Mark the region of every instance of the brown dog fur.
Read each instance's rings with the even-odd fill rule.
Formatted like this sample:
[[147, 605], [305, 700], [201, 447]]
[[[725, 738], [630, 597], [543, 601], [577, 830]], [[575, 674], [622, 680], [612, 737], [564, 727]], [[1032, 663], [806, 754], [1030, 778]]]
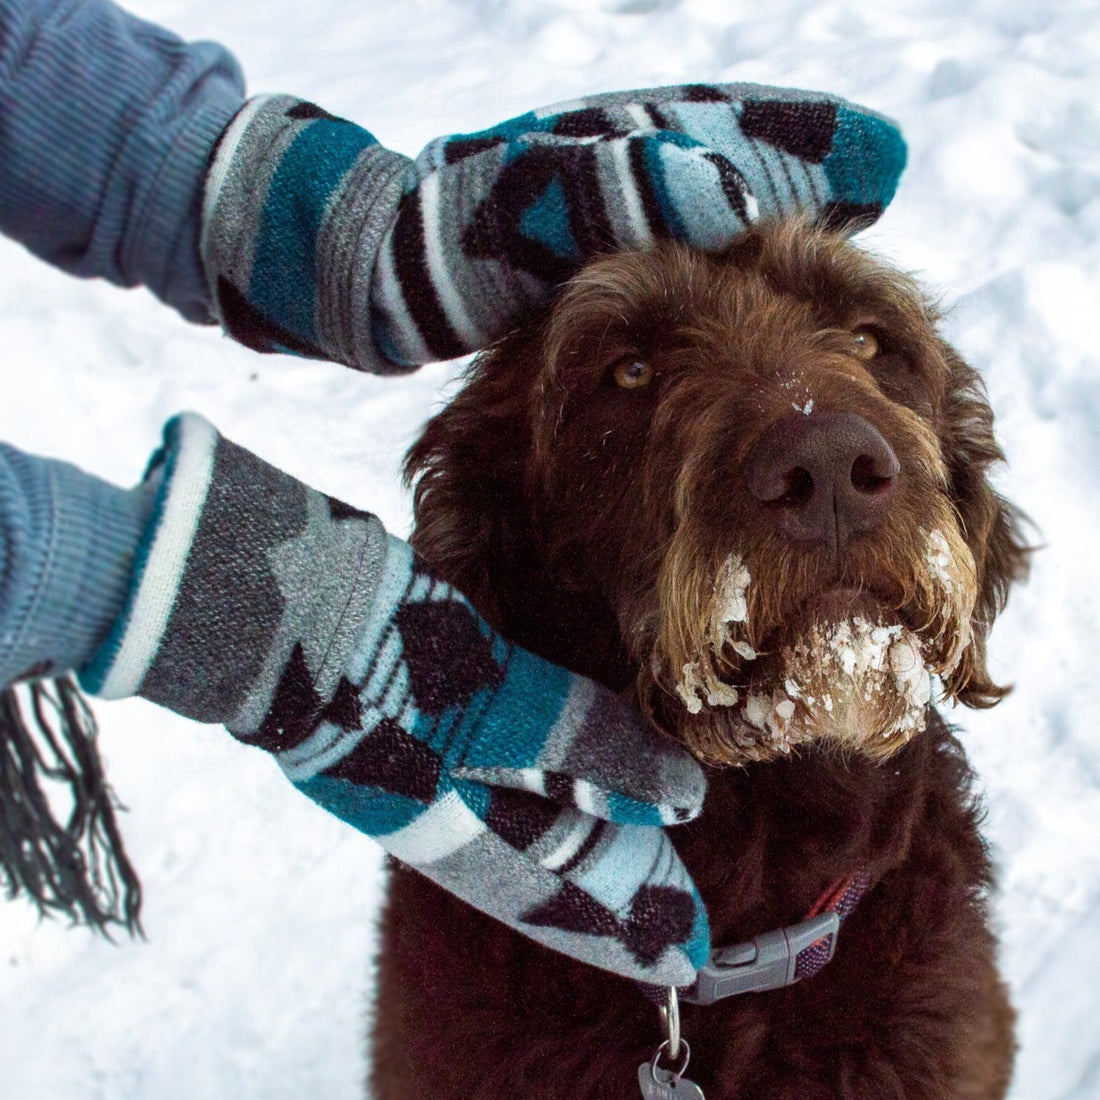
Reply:
[[[656, 722], [710, 766], [703, 816], [671, 834], [707, 905], [715, 945], [731, 944], [801, 919], [830, 883], [864, 867], [876, 883], [841, 929], [836, 958], [818, 975], [789, 988], [683, 1009], [683, 1031], [693, 1050], [690, 1071], [709, 1099], [920, 1098], [984, 1100], [1005, 1095], [1014, 1051], [1012, 1010], [998, 973], [986, 906], [992, 877], [970, 771], [956, 738], [934, 711], [885, 737], [879, 691], [849, 692], [842, 721], [796, 692], [781, 720], [746, 722], [745, 698], [777, 699], [798, 646], [840, 612], [909, 628], [950, 696], [972, 706], [991, 706], [1003, 693], [985, 670], [986, 632], [1026, 561], [1015, 512], [988, 485], [987, 470], [1001, 458], [979, 379], [935, 333], [935, 314], [912, 283], [833, 234], [789, 223], [751, 232], [721, 259], [671, 246], [599, 259], [573, 281], [547, 315], [477, 358], [465, 388], [430, 424], [408, 460], [417, 484], [415, 546], [437, 573], [463, 590], [503, 634], [556, 662], [633, 694]], [[638, 1096], [637, 1070], [660, 1042], [657, 1013], [630, 982], [553, 954], [467, 907], [408, 869], [397, 866], [383, 923], [371, 1087], [376, 1100], [628, 1098]], [[776, 515], [798, 497], [760, 501], [745, 472], [801, 421], [839, 411], [856, 413], [887, 440], [901, 466], [886, 509], [869, 529], [793, 540]], [[732, 552], [749, 568], [745, 614], [725, 623], [715, 604], [719, 575]], [[931, 530], [950, 547], [951, 570], [929, 567]], [[701, 704], [708, 686], [738, 691], [739, 705]], [[688, 711], [685, 665], [703, 685]]]

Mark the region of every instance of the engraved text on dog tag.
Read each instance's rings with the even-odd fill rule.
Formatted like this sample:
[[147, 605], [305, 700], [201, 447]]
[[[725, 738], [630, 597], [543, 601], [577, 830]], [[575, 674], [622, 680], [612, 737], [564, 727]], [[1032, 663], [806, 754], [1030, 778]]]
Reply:
[[698, 1085], [671, 1071], [656, 1067], [647, 1061], [638, 1068], [638, 1079], [643, 1100], [705, 1100], [704, 1094]]

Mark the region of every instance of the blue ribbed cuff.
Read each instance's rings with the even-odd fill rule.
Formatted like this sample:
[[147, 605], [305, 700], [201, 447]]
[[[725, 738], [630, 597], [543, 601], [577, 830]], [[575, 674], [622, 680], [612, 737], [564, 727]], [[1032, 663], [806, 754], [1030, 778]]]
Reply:
[[0, 230], [61, 269], [86, 277], [98, 276], [124, 286], [143, 284], [191, 320], [211, 320], [210, 300], [198, 253], [202, 187], [207, 163], [218, 137], [243, 100], [244, 82], [238, 63], [228, 51], [212, 42], [190, 43], [103, 0], [0, 0], [0, 196]]
[[91, 658], [122, 607], [128, 589], [133, 556], [152, 509], [156, 485], [145, 484], [125, 491], [70, 464], [29, 455], [0, 443], [0, 684], [29, 675], [59, 674], [80, 666]]
[[244, 101], [239, 87], [230, 82], [207, 81], [204, 102], [185, 120], [167, 148], [156, 147], [166, 139], [161, 129], [147, 127], [131, 139], [138, 145], [134, 160], [162, 158], [154, 175], [156, 183], [148, 191], [146, 204], [134, 219], [123, 264], [129, 275], [150, 288], [159, 298], [175, 307], [189, 322], [215, 323], [212, 299], [200, 255], [200, 235], [203, 183], [213, 150], [223, 132]]

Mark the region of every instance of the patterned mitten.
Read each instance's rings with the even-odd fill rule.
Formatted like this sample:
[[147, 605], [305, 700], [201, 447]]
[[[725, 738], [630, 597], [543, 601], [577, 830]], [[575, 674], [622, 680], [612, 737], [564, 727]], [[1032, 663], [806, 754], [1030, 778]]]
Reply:
[[139, 694], [199, 721], [224, 723], [241, 740], [269, 751], [301, 791], [457, 896], [550, 948], [653, 985], [688, 985], [708, 955], [709, 931], [702, 902], [661, 826], [687, 820], [701, 809], [705, 783], [700, 768], [685, 752], [662, 738], [608, 690], [518, 649], [495, 634], [456, 590], [432, 578], [407, 545], [387, 534], [377, 519], [316, 492], [218, 436], [208, 422], [189, 414], [170, 423], [159, 469], [163, 479], [126, 607], [106, 642], [81, 676], [84, 687], [108, 697]]
[[881, 116], [826, 94], [738, 84], [681, 86], [594, 96], [534, 111], [479, 133], [436, 138], [414, 161], [382, 147], [369, 132], [289, 96], [258, 97], [244, 107], [220, 140], [207, 180], [203, 241], [204, 262], [221, 319], [230, 335], [256, 350], [292, 352], [388, 373], [479, 349], [509, 330], [594, 255], [671, 237], [708, 251], [722, 250], [753, 220], [801, 212], [821, 222], [854, 228], [874, 220], [892, 198], [905, 161], [905, 146], [896, 125]]

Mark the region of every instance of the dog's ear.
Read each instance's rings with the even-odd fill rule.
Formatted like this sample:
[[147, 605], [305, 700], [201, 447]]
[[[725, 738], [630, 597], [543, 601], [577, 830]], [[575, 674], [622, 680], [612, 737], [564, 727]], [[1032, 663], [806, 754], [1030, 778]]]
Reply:
[[982, 379], [949, 345], [941, 345], [949, 373], [943, 439], [953, 499], [963, 524], [964, 534], [976, 564], [978, 593], [973, 616], [973, 642], [951, 680], [958, 686], [957, 697], [971, 707], [991, 707], [1011, 689], [992, 682], [986, 664], [986, 639], [995, 618], [1004, 607], [1011, 585], [1027, 576], [1031, 548], [1023, 537], [1024, 515], [995, 490], [989, 480], [990, 468], [1005, 458], [993, 435], [993, 418]]
[[415, 485], [413, 546], [438, 576], [457, 586], [499, 630], [501, 607], [509, 604], [512, 576], [501, 564], [524, 561], [528, 542], [525, 456], [531, 455], [531, 390], [538, 378], [537, 342], [528, 331], [509, 336], [473, 360], [461, 390], [442, 411], [432, 418], [406, 456], [404, 471], [406, 483]]

